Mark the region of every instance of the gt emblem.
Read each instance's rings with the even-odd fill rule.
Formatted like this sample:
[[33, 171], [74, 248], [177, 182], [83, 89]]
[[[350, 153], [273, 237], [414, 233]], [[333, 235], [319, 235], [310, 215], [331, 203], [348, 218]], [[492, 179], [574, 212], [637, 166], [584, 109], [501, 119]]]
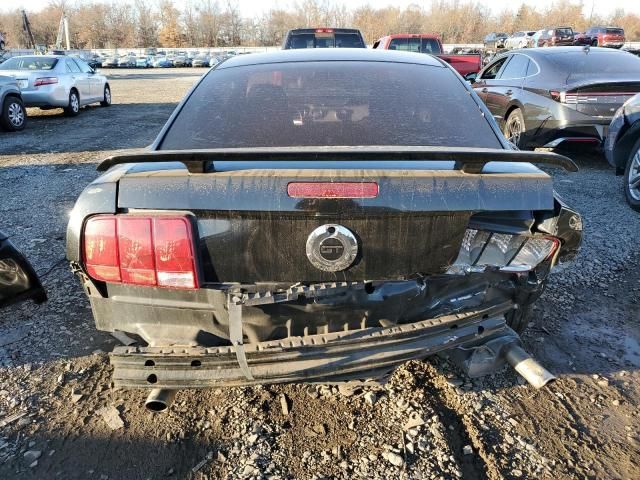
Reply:
[[324, 271], [333, 272], [344, 270], [351, 266], [358, 254], [358, 243], [354, 234], [345, 227], [335, 224], [326, 224], [315, 229], [309, 236], [306, 243], [306, 254], [312, 264], [317, 268]]

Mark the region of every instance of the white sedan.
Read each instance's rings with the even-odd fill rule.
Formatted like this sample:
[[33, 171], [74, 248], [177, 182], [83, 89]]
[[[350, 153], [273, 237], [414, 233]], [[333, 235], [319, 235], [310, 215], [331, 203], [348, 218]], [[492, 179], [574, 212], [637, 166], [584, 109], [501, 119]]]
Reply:
[[63, 108], [67, 115], [73, 116], [79, 113], [80, 107], [93, 103], [99, 103], [103, 106], [109, 106], [111, 102], [111, 91], [106, 77], [98, 74], [85, 62], [79, 58], [61, 55], [54, 55], [38, 56], [15, 56], [0, 65], [0, 74], [15, 78], [20, 88], [24, 103], [28, 107], [39, 107], [44, 109], [57, 108]]

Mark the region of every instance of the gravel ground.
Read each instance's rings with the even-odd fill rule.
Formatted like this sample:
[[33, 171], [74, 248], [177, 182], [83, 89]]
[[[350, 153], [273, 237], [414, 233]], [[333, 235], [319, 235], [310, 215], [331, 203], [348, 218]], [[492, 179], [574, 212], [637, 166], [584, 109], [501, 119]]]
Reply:
[[0, 227], [24, 251], [42, 277], [50, 298], [44, 305], [25, 304], [0, 311], [0, 478], [31, 479], [280, 478], [492, 478], [594, 478], [621, 479], [640, 478], [640, 317], [639, 218], [623, 201], [620, 184], [599, 154], [569, 152], [582, 168], [576, 175], [552, 171], [560, 194], [584, 215], [586, 241], [576, 262], [559, 267], [535, 310], [524, 345], [560, 379], [548, 388], [537, 392], [508, 369], [483, 379], [470, 380], [441, 358], [405, 364], [384, 387], [341, 388], [303, 384], [180, 392], [170, 412], [157, 417], [143, 410], [144, 392], [111, 389], [107, 354], [118, 341], [95, 330], [88, 302], [64, 260], [64, 239], [68, 213], [82, 188], [96, 176], [96, 162], [115, 151], [143, 147], [151, 142], [178, 101], [204, 70], [107, 71], [115, 100], [112, 108], [88, 107], [76, 118], [66, 118], [58, 111], [33, 111], [26, 132], [0, 135]]

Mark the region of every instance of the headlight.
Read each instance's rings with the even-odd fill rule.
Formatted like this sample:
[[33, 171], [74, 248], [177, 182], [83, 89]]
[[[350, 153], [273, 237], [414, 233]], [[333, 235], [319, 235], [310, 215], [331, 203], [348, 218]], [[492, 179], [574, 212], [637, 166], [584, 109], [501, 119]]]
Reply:
[[555, 255], [560, 245], [559, 239], [551, 237], [536, 237], [498, 233], [469, 229], [465, 233], [458, 257], [447, 273], [458, 274], [469, 272], [482, 272], [488, 267], [494, 267], [507, 272], [517, 272], [531, 270], [545, 260]]

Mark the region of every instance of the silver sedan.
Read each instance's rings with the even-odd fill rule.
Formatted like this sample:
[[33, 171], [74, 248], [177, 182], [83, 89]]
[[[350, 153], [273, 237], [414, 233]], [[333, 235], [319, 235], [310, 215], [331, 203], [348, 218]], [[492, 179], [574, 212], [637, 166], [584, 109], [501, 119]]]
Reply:
[[111, 102], [111, 91], [106, 77], [98, 74], [84, 61], [76, 57], [51, 55], [45, 56], [19, 56], [13, 57], [0, 65], [0, 74], [15, 78], [20, 88], [24, 102], [27, 107], [39, 107], [44, 109], [55, 108], [63, 108], [67, 115], [73, 116], [78, 114], [80, 107], [93, 103], [99, 102], [102, 106], [109, 106]]

